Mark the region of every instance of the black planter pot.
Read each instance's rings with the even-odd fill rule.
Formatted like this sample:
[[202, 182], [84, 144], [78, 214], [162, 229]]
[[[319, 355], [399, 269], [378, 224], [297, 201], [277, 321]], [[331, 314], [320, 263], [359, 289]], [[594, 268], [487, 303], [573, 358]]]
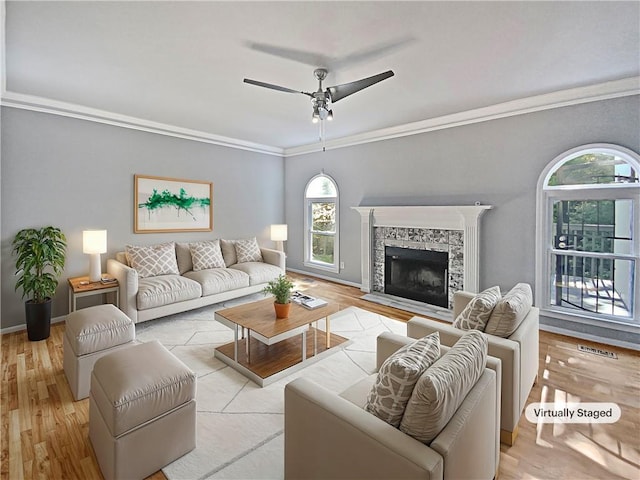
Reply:
[[51, 310], [52, 301], [49, 297], [44, 303], [35, 303], [31, 300], [25, 302], [25, 310], [27, 327], [28, 339], [31, 341], [38, 341], [46, 339], [50, 336]]

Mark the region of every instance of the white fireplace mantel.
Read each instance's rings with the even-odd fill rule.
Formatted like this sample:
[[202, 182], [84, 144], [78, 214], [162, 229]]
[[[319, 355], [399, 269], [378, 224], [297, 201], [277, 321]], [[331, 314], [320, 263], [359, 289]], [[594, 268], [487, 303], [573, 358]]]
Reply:
[[361, 215], [361, 255], [362, 291], [371, 292], [372, 274], [372, 239], [373, 227], [406, 227], [451, 230], [462, 230], [464, 234], [464, 290], [472, 292], [477, 292], [479, 288], [479, 256], [480, 218], [488, 210], [493, 207], [489, 205], [472, 205], [468, 206], [367, 206], [351, 207]]

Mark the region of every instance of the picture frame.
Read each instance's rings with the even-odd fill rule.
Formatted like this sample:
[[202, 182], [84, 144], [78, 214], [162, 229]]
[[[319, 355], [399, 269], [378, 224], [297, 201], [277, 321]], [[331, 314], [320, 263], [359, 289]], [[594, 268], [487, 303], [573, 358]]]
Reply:
[[134, 174], [134, 233], [192, 232], [213, 231], [213, 182]]

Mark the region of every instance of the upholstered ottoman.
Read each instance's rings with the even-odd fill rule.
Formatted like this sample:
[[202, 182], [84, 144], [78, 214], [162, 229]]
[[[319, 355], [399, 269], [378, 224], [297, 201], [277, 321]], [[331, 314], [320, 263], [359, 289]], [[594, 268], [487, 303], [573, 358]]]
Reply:
[[196, 376], [192, 371], [157, 341], [138, 344], [104, 356], [95, 363], [91, 378], [89, 421], [89, 437], [105, 480], [120, 479], [143, 479], [195, 448], [196, 444]]
[[89, 396], [91, 372], [96, 361], [109, 352], [131, 345], [135, 340], [135, 328], [133, 322], [121, 311], [112, 304], [94, 306], [69, 313], [66, 319], [63, 343], [64, 354], [63, 359], [63, 367], [75, 400], [79, 400]]

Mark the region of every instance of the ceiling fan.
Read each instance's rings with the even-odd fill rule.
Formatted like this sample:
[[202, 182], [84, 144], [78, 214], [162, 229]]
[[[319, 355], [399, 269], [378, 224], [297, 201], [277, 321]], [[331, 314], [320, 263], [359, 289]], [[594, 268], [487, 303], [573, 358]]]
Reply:
[[313, 108], [312, 117], [312, 122], [317, 123], [320, 121], [333, 119], [333, 114], [330, 103], [334, 103], [350, 95], [373, 85], [388, 78], [393, 76], [394, 72], [390, 70], [379, 74], [352, 82], [330, 87], [323, 91], [322, 83], [328, 74], [328, 70], [324, 68], [318, 68], [314, 70], [314, 74], [319, 83], [318, 91], [312, 93], [292, 89], [272, 84], [246, 78], [244, 79], [244, 83], [271, 89], [287, 93], [298, 93], [310, 96]]

